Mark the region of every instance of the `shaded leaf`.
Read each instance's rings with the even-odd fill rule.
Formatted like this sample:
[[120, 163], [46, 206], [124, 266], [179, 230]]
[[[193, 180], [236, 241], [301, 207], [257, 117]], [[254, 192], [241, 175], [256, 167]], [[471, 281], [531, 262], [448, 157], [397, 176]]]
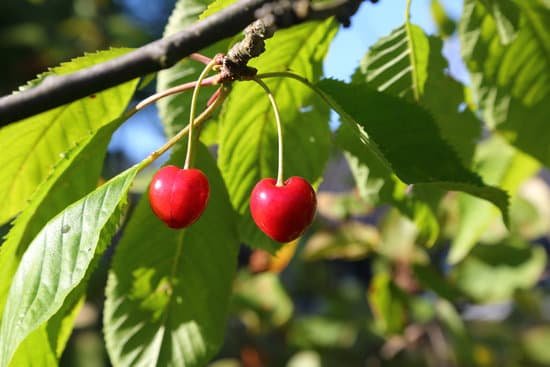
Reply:
[[491, 202], [500, 209], [504, 219], [507, 223], [508, 198], [506, 193], [497, 188], [487, 186], [478, 175], [465, 168], [454, 152], [441, 138], [431, 115], [421, 108], [398, 99], [372, 90], [364, 84], [347, 84], [332, 80], [323, 80], [318, 84], [319, 88], [331, 98], [333, 106], [361, 137], [363, 142], [373, 151], [380, 162], [390, 169], [403, 181], [410, 184], [429, 184], [445, 190], [463, 191]]
[[[458, 154], [465, 166], [469, 166], [475, 145], [480, 133], [480, 124], [468, 108], [460, 113], [459, 108], [464, 99], [463, 86], [445, 73], [447, 63], [441, 54], [442, 45], [440, 39], [426, 36], [420, 27], [407, 23], [395, 30], [388, 36], [382, 38], [370, 48], [353, 77], [354, 83], [365, 83], [371, 87], [421, 105], [431, 112], [443, 138], [451, 143], [452, 147]], [[432, 208], [431, 202], [436, 203], [442, 195], [441, 191], [433, 187], [426, 187], [422, 190], [408, 190], [407, 186], [390, 170], [381, 168], [372, 155], [366, 152], [368, 148], [360, 143], [359, 139], [353, 134], [353, 129], [343, 125], [338, 132], [337, 140], [342, 148], [354, 155], [369, 172], [369, 181], [381, 184], [380, 197], [383, 201], [396, 206], [405, 215], [414, 220], [420, 231], [420, 236], [427, 245], [433, 244], [439, 235], [439, 226]], [[357, 162], [351, 162], [352, 172], [358, 173]], [[414, 123], [411, 117], [403, 116], [409, 125]]]
[[439, 38], [426, 36], [423, 30], [417, 25], [407, 23], [392, 32], [389, 36], [383, 37], [374, 45], [370, 49], [361, 62], [360, 68], [356, 71], [353, 77], [354, 82], [365, 83], [372, 88], [419, 104], [426, 108], [434, 117], [444, 139], [448, 141], [467, 167], [470, 163], [476, 142], [480, 138], [481, 128], [480, 123], [469, 109], [460, 110], [465, 100], [463, 86], [445, 73], [448, 66], [447, 62], [442, 55], [442, 42]]

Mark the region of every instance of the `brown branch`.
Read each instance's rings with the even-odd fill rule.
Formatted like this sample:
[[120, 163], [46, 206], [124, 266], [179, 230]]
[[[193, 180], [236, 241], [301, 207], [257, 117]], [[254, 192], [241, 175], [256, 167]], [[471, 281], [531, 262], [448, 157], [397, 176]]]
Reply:
[[326, 3], [317, 8], [307, 0], [242, 0], [209, 17], [173, 35], [150, 43], [118, 58], [67, 75], [47, 77], [39, 86], [0, 98], [0, 127], [87, 96], [130, 80], [170, 67], [183, 58], [220, 40], [235, 34], [259, 18], [276, 28], [285, 28], [312, 19], [323, 19], [334, 16], [345, 24], [349, 18], [357, 9], [362, 0], [338, 0]]

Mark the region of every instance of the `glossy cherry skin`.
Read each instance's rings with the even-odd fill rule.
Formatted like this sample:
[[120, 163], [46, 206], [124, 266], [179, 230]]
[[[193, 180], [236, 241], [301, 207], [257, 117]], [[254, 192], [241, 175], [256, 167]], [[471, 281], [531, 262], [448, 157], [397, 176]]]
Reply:
[[149, 188], [149, 199], [151, 207], [156, 216], [164, 222], [171, 228], [178, 229], [186, 227], [195, 222], [201, 215], [206, 207], [209, 196], [209, 185], [208, 180], [202, 171], [195, 169], [181, 169], [175, 166], [170, 165], [162, 168], [155, 174]]
[[315, 192], [307, 180], [297, 176], [293, 176], [284, 182], [283, 186], [276, 186], [276, 180], [272, 178], [266, 178], [259, 181], [254, 188], [251, 194], [250, 203], [250, 209], [252, 217], [259, 228], [267, 235], [274, 240], [282, 243], [291, 241], [299, 237], [312, 222], [316, 209], [317, 202]]

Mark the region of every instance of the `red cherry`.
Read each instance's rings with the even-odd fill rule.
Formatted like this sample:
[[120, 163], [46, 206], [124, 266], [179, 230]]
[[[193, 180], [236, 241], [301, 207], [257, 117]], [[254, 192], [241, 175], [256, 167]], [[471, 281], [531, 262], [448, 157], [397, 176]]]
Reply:
[[201, 215], [205, 209], [209, 196], [209, 185], [208, 180], [202, 171], [195, 169], [181, 169], [175, 166], [170, 165], [162, 168], [154, 175], [149, 190], [149, 200], [154, 213], [171, 228], [183, 228], [188, 226], [195, 222]]
[[279, 242], [289, 242], [299, 237], [312, 222], [316, 208], [316, 198], [314, 190], [306, 180], [300, 177], [294, 176], [285, 181], [283, 186], [276, 186], [276, 180], [272, 178], [266, 178], [259, 181], [254, 188], [251, 194], [250, 205], [251, 214], [255, 222], [262, 231], [271, 238]]

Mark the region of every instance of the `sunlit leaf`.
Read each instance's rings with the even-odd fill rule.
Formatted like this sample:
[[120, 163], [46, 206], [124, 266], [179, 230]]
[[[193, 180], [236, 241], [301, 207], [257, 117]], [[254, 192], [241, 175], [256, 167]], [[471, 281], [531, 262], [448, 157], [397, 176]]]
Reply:
[[55, 217], [42, 229], [31, 243], [23, 256], [10, 289], [5, 307], [0, 330], [0, 366], [7, 366], [19, 344], [32, 332], [50, 319], [64, 304], [69, 296], [74, 297], [74, 292], [86, 277], [93, 262], [103, 252], [117, 228], [120, 221], [128, 190], [134, 178], [141, 166], [137, 164], [67, 208]]
[[[102, 126], [109, 123], [120, 116], [128, 104], [136, 86], [137, 79], [28, 118], [0, 129], [0, 143], [3, 153], [0, 157], [0, 196], [3, 200], [0, 210], [0, 223], [4, 223], [23, 209], [33, 192], [50, 174], [56, 163], [63, 159], [66, 153]], [[128, 52], [128, 49], [112, 49], [77, 58], [52, 69], [39, 77], [40, 82], [49, 75], [66, 74], [110, 59]]]
[[462, 55], [470, 72], [474, 95], [485, 120], [491, 128], [496, 129], [509, 141], [521, 150], [531, 155], [546, 165], [550, 165], [550, 129], [547, 122], [550, 110], [550, 31], [547, 26], [550, 22], [550, 7], [540, 0], [518, 1], [514, 2], [519, 9], [519, 29], [514, 40], [506, 45], [502, 44], [494, 18], [490, 13], [479, 1], [467, 0], [464, 5], [464, 9], [460, 27], [460, 33], [462, 45]]
[[502, 43], [507, 44], [513, 40], [516, 34], [519, 23], [519, 8], [515, 5], [513, 0], [478, 0], [484, 4], [486, 9], [492, 16], [496, 25]]

